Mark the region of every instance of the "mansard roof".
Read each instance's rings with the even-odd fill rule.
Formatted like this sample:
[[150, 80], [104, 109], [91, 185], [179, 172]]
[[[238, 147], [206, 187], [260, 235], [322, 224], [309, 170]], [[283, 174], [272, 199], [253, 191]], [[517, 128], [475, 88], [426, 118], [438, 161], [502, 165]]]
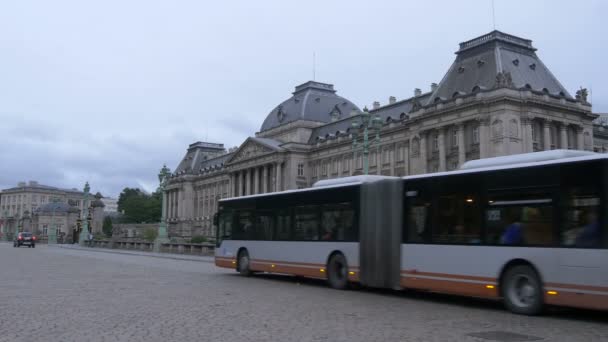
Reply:
[[526, 88], [570, 99], [574, 99], [548, 69], [536, 54], [531, 40], [521, 38], [495, 30], [487, 34], [460, 44], [460, 48], [456, 53], [456, 59], [426, 104], [449, 99], [456, 96], [470, 94], [479, 90], [503, 87]]
[[[393, 103], [370, 111], [371, 113], [379, 116], [384, 123], [389, 123], [392, 121], [401, 121], [409, 119], [409, 114], [419, 109], [427, 102], [431, 95], [431, 92], [426, 93]], [[328, 139], [335, 138], [341, 135], [345, 136], [349, 134], [353, 120], [358, 118], [358, 114], [354, 116], [349, 116], [341, 120], [329, 123], [325, 125], [317, 127], [313, 130], [309, 143], [314, 144], [319, 139]]]

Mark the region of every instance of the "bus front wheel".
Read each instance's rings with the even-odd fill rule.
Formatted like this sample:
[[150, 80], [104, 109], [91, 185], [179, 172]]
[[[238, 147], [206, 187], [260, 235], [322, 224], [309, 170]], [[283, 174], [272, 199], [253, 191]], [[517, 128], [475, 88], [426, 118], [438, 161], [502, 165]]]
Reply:
[[528, 315], [535, 315], [541, 312], [543, 304], [543, 298], [542, 285], [539, 277], [537, 273], [532, 267], [525, 265], [518, 265], [508, 269], [505, 274], [501, 285], [502, 289], [502, 293], [506, 307], [513, 313]]
[[248, 253], [246, 250], [242, 250], [238, 255], [237, 271], [242, 275], [246, 276], [250, 276], [252, 272], [251, 273], [250, 266], [250, 261]]
[[348, 268], [347, 264], [346, 259], [342, 254], [338, 253], [331, 256], [327, 266], [328, 281], [331, 287], [337, 289], [346, 289], [348, 285]]

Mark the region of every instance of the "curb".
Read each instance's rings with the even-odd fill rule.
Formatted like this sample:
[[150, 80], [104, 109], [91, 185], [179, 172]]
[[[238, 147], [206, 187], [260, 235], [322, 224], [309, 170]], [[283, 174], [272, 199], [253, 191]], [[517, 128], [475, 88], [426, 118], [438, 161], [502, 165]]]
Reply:
[[172, 254], [165, 255], [151, 252], [139, 252], [135, 253], [126, 251], [122, 251], [109, 249], [104, 249], [92, 247], [70, 247], [58, 245], [56, 246], [50, 246], [48, 247], [61, 248], [71, 250], [79, 250], [96, 252], [100, 253], [119, 254], [135, 256], [140, 256], [151, 257], [176, 260], [189, 261], [201, 262], [214, 263], [214, 258], [211, 256], [191, 256], [189, 257]]

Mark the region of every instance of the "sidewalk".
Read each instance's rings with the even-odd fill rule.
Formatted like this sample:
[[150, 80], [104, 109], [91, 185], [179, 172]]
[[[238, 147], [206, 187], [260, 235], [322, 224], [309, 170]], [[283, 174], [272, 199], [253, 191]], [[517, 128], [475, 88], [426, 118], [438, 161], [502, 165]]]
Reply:
[[93, 252], [107, 253], [120, 254], [141, 256], [161, 258], [178, 260], [182, 260], [203, 262], [214, 263], [214, 256], [198, 256], [182, 254], [164, 253], [160, 253], [141, 251], [134, 251], [117, 249], [113, 249], [93, 247], [84, 247], [77, 244], [58, 244], [56, 245], [49, 245], [49, 247], [88, 251]]

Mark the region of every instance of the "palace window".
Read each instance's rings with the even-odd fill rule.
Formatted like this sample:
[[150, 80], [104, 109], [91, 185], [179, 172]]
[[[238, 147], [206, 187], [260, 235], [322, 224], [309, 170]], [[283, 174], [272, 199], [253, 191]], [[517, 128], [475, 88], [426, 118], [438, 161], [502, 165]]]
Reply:
[[479, 144], [479, 128], [478, 126], [474, 126], [472, 130], [472, 143], [475, 144]]
[[439, 136], [438, 134], [434, 134], [433, 136], [432, 145], [432, 151], [438, 151], [439, 149]]
[[458, 145], [458, 131], [457, 129], [453, 129], [451, 132], [451, 146], [453, 147], [457, 147]]
[[298, 176], [304, 176], [304, 165], [303, 163], [299, 163], [298, 166]]

